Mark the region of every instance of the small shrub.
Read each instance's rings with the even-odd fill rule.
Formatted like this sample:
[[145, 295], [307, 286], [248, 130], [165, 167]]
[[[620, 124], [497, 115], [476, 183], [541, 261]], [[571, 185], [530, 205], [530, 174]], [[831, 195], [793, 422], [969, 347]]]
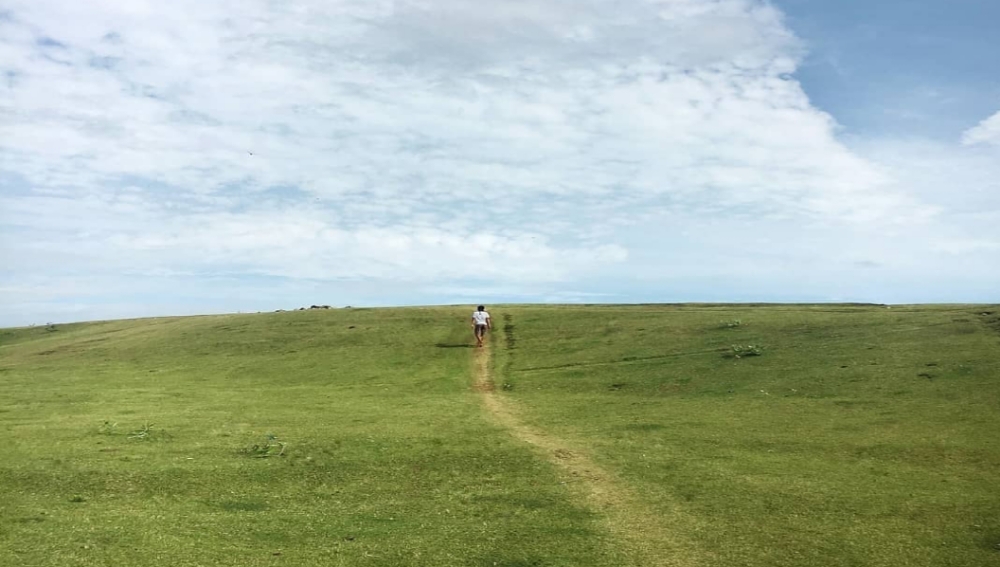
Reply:
[[249, 445], [242, 450], [242, 454], [252, 458], [256, 458], [281, 457], [285, 455], [286, 444], [278, 439], [274, 434], [266, 434], [263, 442]]
[[759, 356], [763, 354], [763, 347], [750, 344], [752, 345], [733, 345], [732, 348], [733, 355], [736, 359], [753, 356]]
[[86, 502], [86, 498], [80, 495], [75, 495], [68, 500], [72, 503], [81, 503]]
[[153, 433], [153, 423], [146, 422], [142, 427], [129, 433], [128, 436], [129, 439], [144, 440], [151, 440]]
[[742, 324], [742, 321], [738, 319], [733, 319], [735, 320], [725, 321], [721, 323], [720, 328], [729, 329], [739, 328]]
[[504, 382], [502, 386], [502, 389], [506, 391], [510, 391], [514, 389], [514, 384]]
[[106, 435], [113, 435], [116, 433], [117, 423], [105, 420], [103, 424], [99, 428], [99, 433]]

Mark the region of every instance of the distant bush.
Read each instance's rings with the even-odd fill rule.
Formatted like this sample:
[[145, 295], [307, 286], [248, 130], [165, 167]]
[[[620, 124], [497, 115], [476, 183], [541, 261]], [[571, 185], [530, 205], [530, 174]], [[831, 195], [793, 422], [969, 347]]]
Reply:
[[153, 435], [153, 423], [146, 422], [142, 427], [128, 433], [128, 439], [141, 440], [146, 441], [152, 439]]
[[99, 433], [107, 435], [113, 435], [116, 433], [117, 423], [109, 420], [105, 420], [103, 424], [99, 428]]
[[737, 328], [742, 325], [742, 321], [738, 319], [733, 319], [735, 320], [725, 321], [720, 324], [720, 328], [729, 329]]
[[257, 458], [280, 457], [285, 455], [286, 444], [278, 439], [274, 434], [266, 434], [262, 443], [254, 443], [244, 448], [241, 453], [248, 457]]
[[759, 356], [763, 354], [763, 347], [750, 344], [752, 345], [732, 345], [732, 351], [733, 355], [736, 359], [753, 356]]

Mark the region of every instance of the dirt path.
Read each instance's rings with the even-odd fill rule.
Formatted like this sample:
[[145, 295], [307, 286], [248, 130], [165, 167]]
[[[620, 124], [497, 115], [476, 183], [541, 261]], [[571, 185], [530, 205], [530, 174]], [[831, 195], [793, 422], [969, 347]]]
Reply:
[[473, 361], [474, 387], [481, 396], [485, 407], [493, 419], [518, 439], [529, 444], [558, 467], [564, 480], [585, 504], [604, 518], [611, 540], [617, 544], [622, 555], [620, 565], [684, 567], [703, 564], [693, 557], [691, 546], [673, 536], [666, 526], [683, 521], [678, 510], [671, 510], [666, 513], [655, 513], [636, 495], [632, 493], [608, 471], [595, 464], [585, 453], [571, 446], [565, 441], [524, 424], [519, 419], [515, 405], [497, 392], [491, 373], [491, 355], [489, 345], [476, 350]]

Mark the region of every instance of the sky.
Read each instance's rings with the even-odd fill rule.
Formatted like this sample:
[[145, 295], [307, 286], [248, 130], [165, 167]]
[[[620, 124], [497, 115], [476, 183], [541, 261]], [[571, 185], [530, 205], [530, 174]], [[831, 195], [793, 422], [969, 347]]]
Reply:
[[1000, 58], [1000, 3], [992, 0], [500, 0], [494, 3], [469, 0], [175, 0], [5, 0], [0, 6], [0, 326], [167, 315], [266, 311], [318, 304], [364, 306], [498, 303], [769, 302], [1000, 303]]

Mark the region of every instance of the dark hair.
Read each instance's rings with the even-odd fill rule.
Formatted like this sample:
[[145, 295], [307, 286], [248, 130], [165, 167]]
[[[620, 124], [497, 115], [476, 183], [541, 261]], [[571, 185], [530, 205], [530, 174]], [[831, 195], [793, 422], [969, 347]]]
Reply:
[[478, 311], [484, 311], [484, 309], [485, 309], [483, 305], [479, 305], [477, 308]]

